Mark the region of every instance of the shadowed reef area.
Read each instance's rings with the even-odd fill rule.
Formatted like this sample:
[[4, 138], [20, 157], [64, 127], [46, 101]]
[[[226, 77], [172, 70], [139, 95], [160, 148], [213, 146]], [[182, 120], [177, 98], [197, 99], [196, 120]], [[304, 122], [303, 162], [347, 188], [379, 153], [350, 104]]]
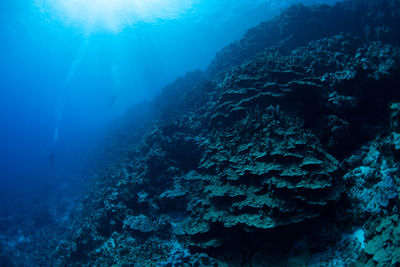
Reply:
[[395, 0], [362, 1], [354, 0], [330, 6], [292, 6], [277, 17], [249, 30], [244, 38], [221, 50], [205, 72], [197, 71], [189, 73], [168, 86], [151, 102], [138, 105], [125, 115], [123, 123], [114, 129], [92, 170], [93, 177], [87, 194], [75, 216], [70, 236], [60, 243], [51, 256], [51, 265], [58, 266], [347, 266], [400, 266], [400, 236], [399, 199], [400, 171], [400, 2]]

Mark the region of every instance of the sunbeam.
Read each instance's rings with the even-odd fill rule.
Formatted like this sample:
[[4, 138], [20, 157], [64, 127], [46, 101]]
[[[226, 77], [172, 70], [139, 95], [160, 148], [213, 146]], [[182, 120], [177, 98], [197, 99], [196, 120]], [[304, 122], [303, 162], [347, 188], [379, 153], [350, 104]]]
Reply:
[[175, 19], [192, 7], [194, 0], [101, 0], [35, 0], [36, 5], [42, 9], [42, 11], [47, 12], [60, 19], [66, 24], [75, 26], [80, 28], [84, 31], [90, 33], [100, 31], [107, 31], [116, 33], [122, 31], [125, 27], [134, 25], [143, 22], [153, 22], [162, 19]]

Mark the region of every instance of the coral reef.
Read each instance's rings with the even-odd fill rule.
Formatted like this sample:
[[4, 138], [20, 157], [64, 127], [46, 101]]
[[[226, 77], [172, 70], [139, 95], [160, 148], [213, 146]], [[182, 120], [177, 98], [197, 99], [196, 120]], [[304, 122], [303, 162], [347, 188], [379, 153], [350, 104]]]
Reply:
[[[268, 229], [301, 222], [311, 218], [318, 217], [328, 203], [338, 199], [340, 191], [337, 185], [338, 162], [323, 150], [317, 139], [309, 132], [304, 131], [298, 122], [292, 120], [286, 116], [277, 108], [269, 107], [264, 114], [252, 114], [235, 124], [232, 129], [228, 128], [214, 132], [205, 142], [205, 149], [204, 156], [199, 166], [199, 172], [202, 176], [202, 182], [200, 186], [203, 190], [192, 195], [189, 204], [189, 216], [184, 228], [185, 232], [191, 235], [199, 234], [204, 235], [212, 229], [219, 226], [223, 229], [238, 228], [245, 231], [254, 231], [258, 229]], [[216, 233], [210, 232], [210, 239], [217, 238]], [[224, 231], [218, 234], [225, 235]]]
[[80, 203], [79, 197], [81, 194], [79, 186], [73, 186], [71, 181], [71, 184], [65, 184], [60, 188], [46, 188], [46, 194], [37, 195], [33, 197], [26, 197], [26, 199], [20, 199], [6, 209], [0, 211], [3, 218], [0, 239], [0, 266], [8, 267], [19, 266], [52, 266], [52, 260], [51, 253], [58, 247], [60, 240], [70, 237], [74, 220], [74, 207]]
[[307, 7], [298, 5], [286, 10], [279, 17], [250, 30], [243, 39], [229, 46], [219, 54], [206, 72], [192, 72], [167, 87], [154, 101], [127, 114], [124, 134], [115, 131], [108, 148], [98, 161], [90, 190], [77, 217], [74, 236], [61, 243], [53, 255], [54, 266], [279, 266], [398, 265], [400, 258], [399, 212], [400, 103], [400, 47], [400, 5], [398, 1], [383, 0], [373, 1], [354, 0], [330, 6]]

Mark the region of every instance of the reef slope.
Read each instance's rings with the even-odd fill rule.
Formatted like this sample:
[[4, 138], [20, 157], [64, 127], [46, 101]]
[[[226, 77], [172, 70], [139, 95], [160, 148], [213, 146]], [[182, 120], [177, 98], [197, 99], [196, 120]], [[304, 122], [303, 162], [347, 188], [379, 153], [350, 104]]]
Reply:
[[221, 51], [206, 72], [192, 72], [168, 86], [150, 103], [133, 109], [126, 117], [124, 126], [115, 131], [107, 149], [97, 163], [93, 183], [78, 215], [75, 235], [59, 245], [53, 256], [53, 265], [84, 266], [207, 266], [332, 266], [355, 264], [387, 266], [400, 264], [399, 190], [400, 122], [400, 1], [360, 1], [356, 0], [328, 6], [308, 7], [297, 5], [285, 10], [281, 15], [250, 30], [242, 39]]

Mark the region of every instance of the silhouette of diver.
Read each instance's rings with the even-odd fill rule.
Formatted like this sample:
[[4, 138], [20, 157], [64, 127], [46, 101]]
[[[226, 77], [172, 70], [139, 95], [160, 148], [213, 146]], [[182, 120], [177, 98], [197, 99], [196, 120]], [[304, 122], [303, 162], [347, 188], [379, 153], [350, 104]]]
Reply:
[[50, 166], [53, 167], [55, 166], [55, 154], [56, 153], [52, 152], [49, 157]]
[[114, 94], [111, 98], [110, 107], [112, 107], [118, 98], [118, 94]]

